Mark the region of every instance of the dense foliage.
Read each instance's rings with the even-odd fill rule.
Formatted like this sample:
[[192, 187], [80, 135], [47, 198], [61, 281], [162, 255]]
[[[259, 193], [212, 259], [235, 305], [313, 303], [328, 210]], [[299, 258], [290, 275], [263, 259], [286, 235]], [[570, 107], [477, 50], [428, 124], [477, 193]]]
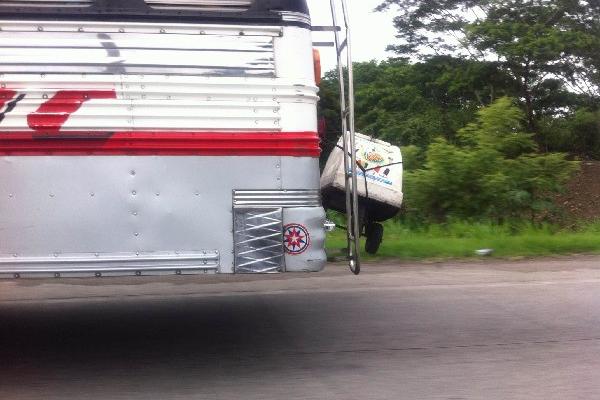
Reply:
[[[483, 218], [498, 220], [548, 215], [554, 194], [560, 191], [577, 164], [566, 159], [600, 159], [600, 3], [596, 1], [562, 0], [383, 0], [380, 9], [399, 10], [394, 22], [400, 42], [389, 46], [399, 57], [382, 62], [356, 63], [355, 71], [357, 126], [359, 130], [402, 146], [408, 173], [406, 193], [408, 216], [421, 220], [442, 221], [451, 218]], [[335, 142], [341, 133], [336, 109], [337, 75], [333, 72], [326, 75], [321, 86], [322, 112], [328, 123], [328, 143]]]
[[430, 145], [426, 153], [426, 161], [424, 167], [405, 174], [408, 210], [421, 219], [442, 222], [452, 218], [466, 219], [475, 217], [493, 220], [500, 222], [507, 219], [535, 218], [539, 213], [552, 209], [552, 194], [560, 190], [576, 167], [576, 163], [565, 159], [564, 155], [555, 153], [539, 154], [531, 135], [523, 130], [524, 113], [513, 104], [510, 98], [501, 98], [490, 106], [479, 111], [475, 121], [459, 131], [459, 144], [452, 144], [443, 139], [438, 139]]
[[394, 21], [401, 43], [391, 47], [401, 55], [427, 57], [432, 54], [448, 54], [480, 61], [492, 60], [517, 83], [527, 118], [528, 129], [536, 129], [536, 118], [548, 112], [553, 114], [572, 104], [569, 92], [581, 93], [591, 106], [597, 107], [600, 93], [600, 3], [596, 1], [560, 0], [385, 0], [379, 9], [397, 6], [400, 12]]

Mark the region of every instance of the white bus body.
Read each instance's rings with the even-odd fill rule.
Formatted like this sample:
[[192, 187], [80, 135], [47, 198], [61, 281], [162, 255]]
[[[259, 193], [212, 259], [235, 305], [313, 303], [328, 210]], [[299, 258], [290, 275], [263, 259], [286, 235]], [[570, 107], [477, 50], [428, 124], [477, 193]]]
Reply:
[[[310, 24], [304, 0], [205, 1], [81, 0], [27, 1], [0, 2], [0, 277], [83, 276], [319, 271], [325, 266], [324, 236], [325, 214], [321, 204], [319, 185], [319, 138], [317, 132], [317, 88], [315, 82]], [[280, 7], [261, 9], [262, 3], [280, 3]]]

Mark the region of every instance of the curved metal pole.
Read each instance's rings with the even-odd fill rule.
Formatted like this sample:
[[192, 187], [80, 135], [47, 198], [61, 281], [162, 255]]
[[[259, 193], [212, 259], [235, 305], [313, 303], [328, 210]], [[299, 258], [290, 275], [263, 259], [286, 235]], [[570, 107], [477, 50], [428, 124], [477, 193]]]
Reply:
[[[345, 180], [346, 202], [347, 234], [348, 256], [351, 271], [358, 275], [360, 271], [360, 222], [358, 208], [358, 196], [356, 150], [354, 113], [354, 90], [352, 56], [350, 47], [351, 43], [348, 12], [346, 0], [342, 0], [342, 6], [346, 35], [345, 43], [340, 43], [340, 35], [336, 28], [334, 32], [338, 69], [338, 77], [340, 85], [340, 108], [342, 116], [342, 122]], [[343, 54], [344, 46], [347, 52], [348, 86], [348, 97], [346, 95]], [[333, 26], [338, 26], [336, 5], [334, 0], [330, 0]]]
[[347, 0], [342, 0], [342, 5], [346, 29], [347, 40], [348, 76], [348, 96], [350, 145], [351, 157], [352, 191], [353, 232], [355, 249], [354, 259], [349, 262], [354, 261], [355, 265], [350, 267], [355, 274], [359, 274], [361, 266], [360, 259], [360, 235], [361, 229], [359, 212], [358, 193], [357, 158], [357, 153], [355, 133], [355, 110], [354, 87], [353, 58], [352, 60], [352, 45], [349, 13], [347, 5]]

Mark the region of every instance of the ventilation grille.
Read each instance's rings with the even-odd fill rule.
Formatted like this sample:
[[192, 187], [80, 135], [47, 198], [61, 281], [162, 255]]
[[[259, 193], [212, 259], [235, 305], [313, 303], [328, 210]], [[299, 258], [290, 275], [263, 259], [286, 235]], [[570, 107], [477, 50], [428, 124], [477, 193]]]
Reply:
[[158, 9], [168, 9], [185, 10], [202, 11], [225, 12], [240, 12], [247, 11], [255, 0], [171, 0], [167, 1], [163, 0], [144, 0], [152, 7]]
[[0, 7], [21, 7], [25, 8], [40, 7], [87, 7], [93, 4], [94, 0], [24, 0], [18, 1], [6, 0], [4, 1], [0, 0]]

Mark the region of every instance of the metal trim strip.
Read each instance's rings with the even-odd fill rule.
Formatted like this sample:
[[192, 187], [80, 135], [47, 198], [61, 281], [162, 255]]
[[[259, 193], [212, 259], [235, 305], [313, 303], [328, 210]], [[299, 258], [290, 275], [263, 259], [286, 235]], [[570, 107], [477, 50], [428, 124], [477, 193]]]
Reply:
[[319, 190], [234, 190], [233, 195], [233, 202], [234, 208], [290, 208], [317, 207], [321, 207], [321, 196]]
[[216, 251], [204, 251], [202, 252], [189, 252], [177, 254], [138, 254], [134, 253], [101, 255], [89, 254], [80, 254], [76, 255], [68, 254], [58, 254], [54, 257], [27, 257], [9, 256], [0, 257], [0, 274], [49, 273], [92, 273], [96, 272], [105, 273], [121, 273], [141, 271], [209, 270], [218, 269], [220, 262], [220, 254]]

